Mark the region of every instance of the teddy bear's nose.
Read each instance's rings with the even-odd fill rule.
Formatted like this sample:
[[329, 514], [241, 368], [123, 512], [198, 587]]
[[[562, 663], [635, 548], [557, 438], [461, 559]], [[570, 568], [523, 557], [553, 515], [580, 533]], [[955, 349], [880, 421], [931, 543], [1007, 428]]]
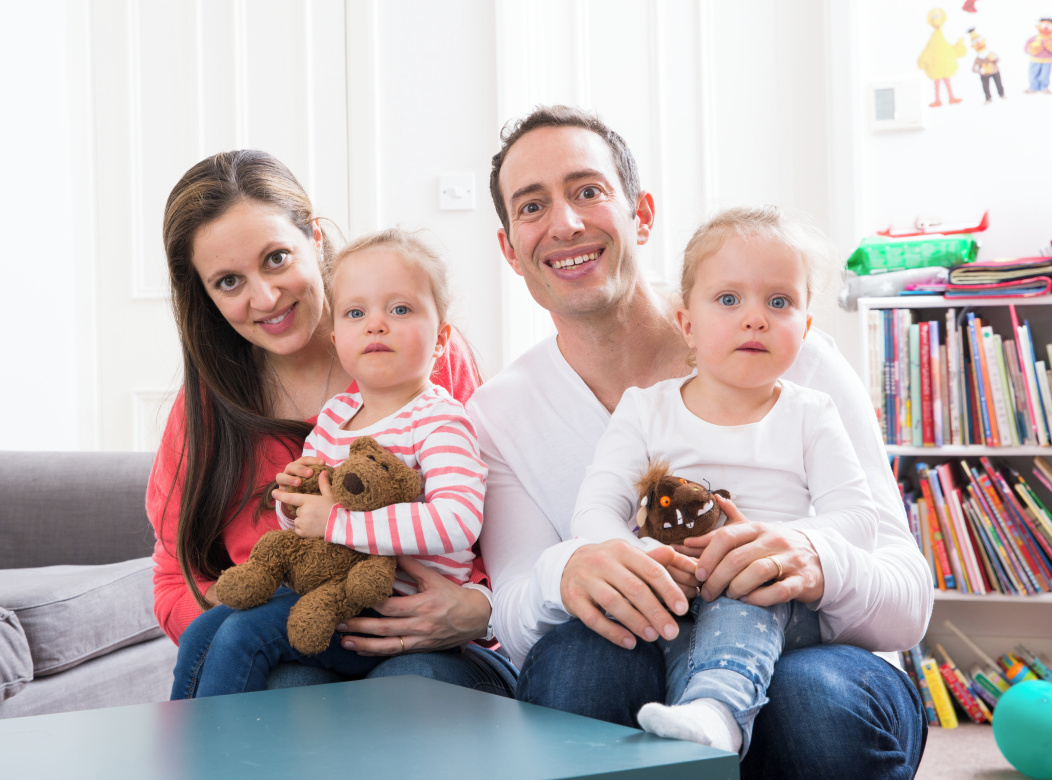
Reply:
[[351, 472], [346, 475], [343, 480], [344, 488], [353, 495], [357, 495], [363, 492], [365, 488], [364, 484], [356, 473]]

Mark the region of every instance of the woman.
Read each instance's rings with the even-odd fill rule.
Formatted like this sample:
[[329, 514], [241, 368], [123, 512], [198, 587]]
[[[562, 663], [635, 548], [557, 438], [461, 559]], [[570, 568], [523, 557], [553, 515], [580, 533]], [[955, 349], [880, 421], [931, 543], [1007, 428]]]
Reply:
[[[258, 537], [279, 526], [273, 510], [257, 510], [262, 489], [297, 456], [323, 402], [353, 382], [333, 357], [332, 320], [325, 297], [322, 267], [333, 251], [300, 184], [283, 164], [264, 152], [239, 151], [216, 155], [193, 166], [174, 187], [166, 205], [163, 234], [184, 364], [184, 385], [173, 406], [152, 471], [147, 492], [147, 510], [155, 530], [154, 574], [155, 612], [162, 628], [182, 649], [179, 663], [200, 663], [226, 606], [217, 605], [212, 588], [222, 569], [245, 560]], [[498, 654], [468, 642], [487, 635], [491, 604], [480, 565], [468, 585], [459, 587], [414, 561], [399, 560], [403, 569], [418, 580], [418, 595], [391, 598], [377, 609], [385, 618], [352, 618], [344, 627], [348, 633], [372, 635], [344, 637], [343, 644], [361, 654], [397, 656], [377, 667], [369, 676], [416, 674], [511, 696], [515, 671]], [[463, 403], [480, 381], [465, 342], [456, 335], [432, 377]], [[334, 679], [321, 671], [297, 666], [278, 670], [271, 678], [272, 688]], [[173, 699], [194, 695], [192, 690], [173, 691]]]

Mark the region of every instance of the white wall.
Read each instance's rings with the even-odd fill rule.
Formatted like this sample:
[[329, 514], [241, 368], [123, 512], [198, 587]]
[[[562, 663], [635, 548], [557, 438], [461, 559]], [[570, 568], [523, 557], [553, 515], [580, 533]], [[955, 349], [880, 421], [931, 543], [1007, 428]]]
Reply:
[[[19, 186], [5, 188], [3, 213], [11, 290], [6, 302], [20, 335], [8, 344], [0, 411], [0, 448], [149, 449], [180, 372], [175, 334], [166, 300], [159, 220], [164, 199], [181, 172], [208, 153], [243, 146], [264, 147], [286, 161], [307, 187], [318, 209], [351, 234], [395, 223], [431, 229], [449, 253], [459, 302], [452, 313], [476, 347], [486, 373], [492, 375], [550, 326], [499, 255], [488, 189], [489, 157], [497, 150], [500, 125], [540, 103], [570, 102], [594, 109], [627, 139], [639, 159], [644, 185], [657, 197], [658, 229], [644, 257], [655, 279], [675, 275], [685, 238], [708, 211], [732, 203], [770, 201], [811, 214], [831, 232], [845, 257], [864, 233], [889, 223], [910, 224], [918, 211], [964, 221], [991, 208], [985, 252], [1032, 255], [1051, 214], [1041, 156], [1052, 99], [1021, 95], [1022, 74], [1007, 55], [1023, 45], [1040, 3], [1010, 3], [1015, 20], [990, 22], [987, 39], [1004, 56], [1009, 101], [988, 107], [976, 100], [979, 79], [963, 68], [955, 83], [967, 102], [931, 112], [928, 130], [875, 135], [865, 121], [868, 82], [893, 76], [918, 77], [915, 60], [927, 37], [926, 4], [902, 0], [879, 4], [848, 0], [764, 0], [746, 4], [696, 0], [456, 0], [439, 4], [417, 0], [214, 0], [194, 3], [129, 0], [52, 0], [0, 7], [5, 105], [21, 108], [0, 132], [9, 175]], [[475, 174], [476, 209], [439, 211], [438, 176], [446, 171]], [[853, 316], [825, 308], [816, 319], [857, 363]], [[41, 415], [58, 404], [68, 411], [61, 422]]]

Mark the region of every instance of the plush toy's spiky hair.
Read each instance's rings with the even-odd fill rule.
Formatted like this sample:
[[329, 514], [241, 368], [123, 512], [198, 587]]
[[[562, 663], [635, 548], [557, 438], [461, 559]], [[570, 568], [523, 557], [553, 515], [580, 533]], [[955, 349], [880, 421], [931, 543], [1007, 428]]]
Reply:
[[671, 467], [670, 463], [667, 459], [658, 457], [651, 460], [647, 469], [641, 473], [635, 484], [637, 495], [641, 498], [648, 495], [661, 479], [671, 474]]

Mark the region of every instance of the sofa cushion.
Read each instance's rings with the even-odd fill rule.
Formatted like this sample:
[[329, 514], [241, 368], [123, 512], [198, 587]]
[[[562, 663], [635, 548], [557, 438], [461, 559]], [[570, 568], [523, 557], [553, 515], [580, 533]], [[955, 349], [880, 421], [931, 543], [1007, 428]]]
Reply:
[[57, 673], [115, 649], [162, 635], [153, 613], [152, 582], [152, 561], [148, 556], [118, 563], [94, 566], [63, 565], [23, 569], [0, 570], [0, 592], [4, 607], [15, 613], [28, 641], [35, 677]]
[[33, 664], [28, 641], [16, 615], [9, 610], [0, 608], [0, 702], [18, 693], [33, 677]]

